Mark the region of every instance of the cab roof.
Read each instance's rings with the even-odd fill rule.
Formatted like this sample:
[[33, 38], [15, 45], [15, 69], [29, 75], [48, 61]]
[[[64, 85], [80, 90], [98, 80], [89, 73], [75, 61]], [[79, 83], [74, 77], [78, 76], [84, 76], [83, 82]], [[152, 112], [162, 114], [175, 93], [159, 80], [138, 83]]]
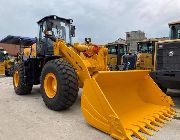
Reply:
[[176, 39], [172, 40], [167, 40], [159, 41], [158, 44], [165, 43], [178, 42], [180, 42], [180, 39]]
[[169, 26], [173, 25], [180, 24], [180, 21], [173, 21], [175, 22], [171, 22], [170, 21]]
[[74, 21], [72, 19], [68, 19], [59, 17], [55, 15], [50, 15], [48, 16], [47, 16], [38, 21], [37, 23], [40, 24], [47, 20], [55, 20], [55, 19], [66, 23], [70, 24]]
[[146, 39], [141, 41], [137, 41], [137, 43], [141, 43], [150, 42], [158, 42], [158, 39], [152, 38], [154, 39]]
[[8, 35], [8, 36], [1, 40], [0, 43], [8, 44], [21, 45], [26, 46], [30, 46], [34, 44], [35, 42], [36, 44], [36, 38], [32, 38], [26, 37], [16, 36]]

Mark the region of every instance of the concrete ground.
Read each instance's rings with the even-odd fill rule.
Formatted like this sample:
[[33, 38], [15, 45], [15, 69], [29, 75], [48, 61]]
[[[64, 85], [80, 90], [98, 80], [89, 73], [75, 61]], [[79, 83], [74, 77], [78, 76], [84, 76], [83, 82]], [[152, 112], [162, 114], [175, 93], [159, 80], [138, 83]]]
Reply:
[[[71, 139], [76, 140], [85, 140], [83, 139], [92, 140], [111, 140], [113, 139], [109, 136], [88, 125], [85, 121], [82, 115], [80, 108], [80, 96], [74, 105], [69, 109], [65, 111], [57, 112], [49, 110], [44, 104], [40, 95], [39, 86], [35, 86], [33, 90], [31, 95], [21, 96], [17, 96], [14, 92], [12, 82], [12, 78], [8, 77], [0, 77], [0, 140], [63, 140], [67, 140]], [[166, 125], [158, 132], [153, 132], [154, 136], [147, 138], [150, 140], [180, 140], [180, 91], [170, 90], [169, 89], [168, 94], [172, 96], [176, 104], [176, 108], [178, 112], [177, 116], [170, 122]]]

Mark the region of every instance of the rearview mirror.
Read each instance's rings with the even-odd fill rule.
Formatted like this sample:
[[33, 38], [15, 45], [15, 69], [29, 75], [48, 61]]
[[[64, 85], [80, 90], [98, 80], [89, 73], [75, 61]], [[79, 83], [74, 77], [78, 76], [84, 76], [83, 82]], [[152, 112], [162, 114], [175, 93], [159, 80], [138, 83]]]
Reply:
[[75, 29], [76, 29], [74, 25], [71, 25], [70, 28], [70, 33], [71, 37], [75, 37]]
[[85, 42], [88, 44], [91, 43], [91, 38], [85, 38]]

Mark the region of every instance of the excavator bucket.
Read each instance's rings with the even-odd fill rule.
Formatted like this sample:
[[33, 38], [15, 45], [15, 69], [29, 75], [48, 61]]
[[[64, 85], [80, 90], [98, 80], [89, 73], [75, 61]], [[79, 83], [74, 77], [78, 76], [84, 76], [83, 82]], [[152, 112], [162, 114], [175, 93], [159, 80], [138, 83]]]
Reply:
[[4, 62], [0, 62], [0, 75], [4, 75], [5, 73], [5, 66]]
[[99, 72], [90, 79], [86, 80], [84, 84], [83, 91], [81, 99], [81, 106], [83, 114], [88, 123], [94, 127], [106, 133], [110, 134], [113, 138], [123, 140], [133, 140], [133, 136], [143, 140], [147, 139], [141, 134], [153, 135], [152, 131], [158, 131], [158, 127], [162, 127], [165, 123], [173, 118], [176, 112], [170, 106], [174, 105], [172, 100], [169, 96], [165, 95], [151, 78], [149, 75], [149, 71], [110, 71], [103, 71]]

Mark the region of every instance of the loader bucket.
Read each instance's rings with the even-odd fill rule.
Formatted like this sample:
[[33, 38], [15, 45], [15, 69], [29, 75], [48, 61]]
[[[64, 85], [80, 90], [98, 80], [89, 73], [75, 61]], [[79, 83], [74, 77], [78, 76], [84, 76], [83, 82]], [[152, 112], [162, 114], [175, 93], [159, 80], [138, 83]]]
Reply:
[[164, 94], [159, 88], [149, 75], [149, 71], [110, 71], [112, 72], [106, 71], [108, 72], [99, 72], [90, 79], [86, 80], [84, 84], [83, 91], [81, 99], [81, 108], [84, 116], [87, 122], [94, 127], [106, 133], [110, 134], [113, 138], [123, 140], [133, 140], [134, 136], [142, 140], [147, 139], [141, 134], [144, 133], [149, 135], [153, 135], [151, 130], [158, 131], [157, 126], [161, 127], [175, 115], [175, 110], [172, 109], [173, 102], [170, 97]]

